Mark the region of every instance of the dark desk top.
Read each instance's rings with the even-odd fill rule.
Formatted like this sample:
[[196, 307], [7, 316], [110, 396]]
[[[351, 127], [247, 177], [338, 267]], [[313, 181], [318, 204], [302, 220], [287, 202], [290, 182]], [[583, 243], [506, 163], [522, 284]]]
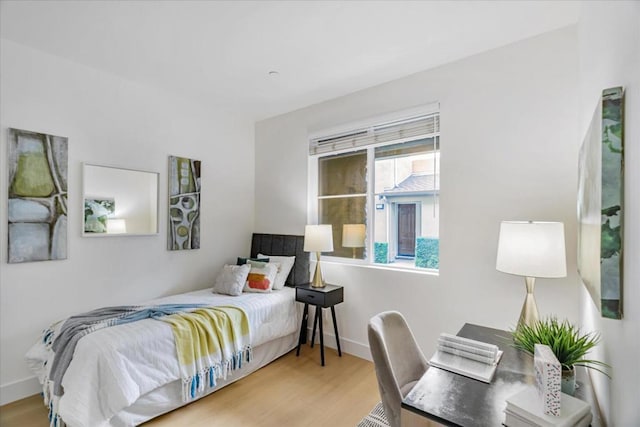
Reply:
[[[535, 387], [533, 357], [512, 347], [511, 332], [484, 327], [467, 323], [457, 334], [461, 336], [497, 345], [504, 353], [499, 363], [494, 377], [489, 384], [440, 369], [431, 367], [403, 400], [401, 407], [448, 426], [500, 426], [504, 420], [504, 411], [506, 399], [526, 387]], [[593, 427], [599, 425], [597, 411], [592, 410], [594, 417]], [[576, 397], [583, 398], [577, 391]]]

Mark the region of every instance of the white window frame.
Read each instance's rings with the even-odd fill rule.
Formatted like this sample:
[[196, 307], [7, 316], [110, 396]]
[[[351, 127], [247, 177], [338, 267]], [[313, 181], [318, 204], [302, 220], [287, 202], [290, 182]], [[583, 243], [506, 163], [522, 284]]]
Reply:
[[[412, 267], [400, 264], [380, 264], [373, 262], [373, 241], [371, 237], [374, 225], [373, 218], [368, 217], [375, 212], [375, 148], [382, 146], [402, 143], [425, 137], [440, 137], [440, 129], [433, 133], [388, 141], [315, 154], [308, 154], [308, 198], [307, 202], [308, 224], [318, 224], [318, 166], [320, 158], [328, 156], [367, 150], [367, 192], [366, 196], [367, 218], [367, 229], [365, 243], [367, 256], [364, 260], [326, 255], [322, 255], [323, 262], [333, 262], [345, 264], [355, 264], [373, 268], [378, 268], [432, 274], [438, 274], [438, 270]], [[438, 102], [372, 118], [357, 122], [310, 133], [309, 140], [311, 141], [352, 132], [357, 129], [361, 129], [404, 120], [411, 117], [426, 116], [439, 113], [440, 107]], [[440, 150], [440, 142], [437, 149]]]

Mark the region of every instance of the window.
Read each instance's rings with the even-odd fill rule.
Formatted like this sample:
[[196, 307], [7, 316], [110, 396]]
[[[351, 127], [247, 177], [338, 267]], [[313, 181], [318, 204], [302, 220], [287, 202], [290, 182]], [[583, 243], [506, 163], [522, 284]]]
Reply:
[[357, 130], [328, 137], [317, 138], [310, 140], [311, 173], [317, 176], [317, 185], [310, 188], [317, 201], [317, 223], [333, 225], [334, 251], [325, 255], [364, 260], [370, 263], [411, 268], [439, 269], [439, 177], [440, 169], [439, 114], [433, 113]]

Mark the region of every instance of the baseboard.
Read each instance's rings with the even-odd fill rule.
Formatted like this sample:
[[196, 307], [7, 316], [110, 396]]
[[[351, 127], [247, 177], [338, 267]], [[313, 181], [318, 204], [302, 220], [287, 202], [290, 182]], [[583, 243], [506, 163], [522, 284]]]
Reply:
[[42, 392], [42, 388], [39, 383], [36, 377], [34, 376], [0, 385], [0, 406], [37, 394]]
[[[369, 346], [352, 340], [341, 338], [341, 342], [342, 350], [349, 354], [356, 356], [369, 361], [372, 361], [372, 359], [370, 351]], [[336, 340], [332, 337], [334, 342]]]
[[[352, 340], [342, 337], [340, 338], [341, 346], [341, 350], [346, 353], [356, 356], [369, 361], [372, 361], [369, 346]], [[335, 335], [330, 333], [324, 332], [324, 343], [326, 347], [337, 349]], [[307, 339], [309, 343], [312, 336], [312, 329], [308, 328]], [[316, 343], [319, 343], [319, 337], [316, 337]]]

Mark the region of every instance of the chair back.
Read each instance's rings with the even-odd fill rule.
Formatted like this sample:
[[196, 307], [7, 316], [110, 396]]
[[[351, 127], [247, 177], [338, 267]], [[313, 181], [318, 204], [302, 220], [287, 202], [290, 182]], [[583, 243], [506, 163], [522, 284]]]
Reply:
[[368, 340], [375, 368], [381, 399], [385, 410], [385, 414], [391, 427], [400, 427], [401, 401], [428, 368], [427, 362], [402, 314], [396, 311], [386, 311], [371, 318], [368, 325]]

